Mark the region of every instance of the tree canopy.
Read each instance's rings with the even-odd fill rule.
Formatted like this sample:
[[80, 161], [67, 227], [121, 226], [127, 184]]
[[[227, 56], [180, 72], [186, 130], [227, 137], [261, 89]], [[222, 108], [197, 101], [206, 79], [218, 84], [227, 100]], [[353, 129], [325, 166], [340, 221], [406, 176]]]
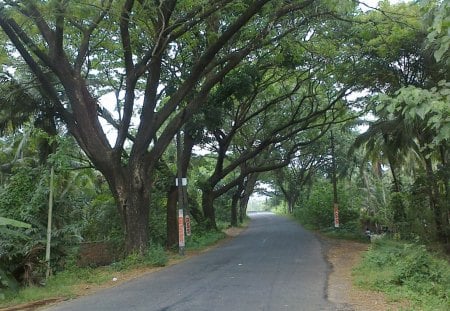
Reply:
[[[1, 157], [2, 202], [6, 218], [24, 222], [44, 206], [45, 190], [36, 190], [19, 162], [29, 166], [30, 175], [41, 181], [48, 177], [44, 166], [54, 165], [62, 171], [58, 186], [75, 201], [66, 206], [80, 206], [82, 200], [70, 186], [71, 181], [87, 188], [84, 213], [99, 221], [112, 217], [111, 204], [114, 200], [121, 227], [115, 222], [110, 231], [103, 227], [95, 234], [93, 222], [72, 228], [79, 235], [95, 236], [123, 234], [125, 253], [145, 253], [151, 243], [167, 240], [171, 247], [177, 237], [175, 176], [195, 176], [184, 195], [191, 213], [201, 230], [217, 228], [216, 219], [229, 212], [232, 224], [237, 224], [238, 208], [243, 218], [249, 198], [261, 179], [272, 185], [272, 197], [284, 196], [289, 212], [301, 214], [319, 225], [329, 224], [333, 209], [328, 201], [332, 175], [335, 199], [340, 195], [344, 222], [374, 222], [389, 226], [397, 233], [407, 231], [405, 223], [418, 232], [425, 232], [431, 224], [441, 242], [449, 239], [448, 201], [449, 197], [449, 65], [448, 4], [444, 1], [424, 1], [393, 4], [383, 0], [378, 7], [363, 12], [359, 1], [279, 0], [200, 0], [117, 0], [72, 1], [2, 0], [0, 4], [0, 58], [4, 64], [0, 72], [0, 143], [7, 151]], [[418, 193], [423, 194], [421, 204], [429, 213], [413, 228], [414, 203]], [[61, 215], [60, 224], [71, 222], [82, 214]], [[363, 134], [357, 126], [358, 122], [369, 127]], [[37, 205], [26, 209], [26, 199]], [[14, 186], [23, 193], [8, 193]], [[305, 210], [303, 206], [321, 206], [316, 209]], [[13, 211], [13, 205], [26, 212]], [[34, 225], [43, 223], [34, 219]]]

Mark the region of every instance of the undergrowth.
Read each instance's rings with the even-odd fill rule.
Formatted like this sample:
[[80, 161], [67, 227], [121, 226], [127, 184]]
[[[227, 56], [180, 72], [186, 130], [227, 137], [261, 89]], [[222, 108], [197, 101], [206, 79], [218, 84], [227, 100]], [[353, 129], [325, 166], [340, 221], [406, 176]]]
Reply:
[[384, 239], [375, 241], [363, 258], [360, 264], [354, 271], [356, 284], [362, 287], [386, 293], [389, 298], [395, 301], [400, 301], [405, 300], [410, 302], [410, 310], [449, 310], [450, 302], [450, 265], [448, 261], [428, 252], [425, 246], [411, 243], [406, 243]]
[[203, 249], [201, 248], [207, 247], [219, 241], [225, 237], [225, 234], [221, 231], [213, 231], [209, 232], [205, 232], [201, 234], [194, 234], [191, 236], [186, 238], [186, 249], [189, 250], [194, 250]]
[[[63, 271], [51, 276], [45, 286], [33, 286], [21, 288], [19, 291], [4, 291], [0, 293], [0, 307], [12, 306], [34, 301], [56, 298], [72, 298], [78, 296], [80, 288], [101, 285], [110, 281], [120, 273], [125, 274], [135, 269], [150, 267], [161, 267], [167, 265], [171, 257], [179, 258], [172, 253], [167, 251], [160, 245], [154, 244], [144, 256], [136, 254], [132, 254], [123, 259], [108, 266], [92, 268], [94, 267], [81, 268], [74, 265], [69, 266]], [[214, 244], [225, 237], [224, 233], [220, 231], [215, 231], [211, 232], [202, 232], [194, 234], [186, 239], [186, 250], [199, 250], [205, 248]]]

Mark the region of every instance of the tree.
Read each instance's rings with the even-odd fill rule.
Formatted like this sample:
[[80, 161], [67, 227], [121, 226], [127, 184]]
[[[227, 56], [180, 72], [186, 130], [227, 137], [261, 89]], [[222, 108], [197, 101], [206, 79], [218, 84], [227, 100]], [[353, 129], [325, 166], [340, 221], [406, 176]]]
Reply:
[[[161, 1], [153, 3], [149, 1], [54, 1], [48, 2], [7, 0], [0, 3], [0, 26], [24, 61], [37, 78], [50, 105], [97, 169], [104, 175], [114, 196], [125, 231], [125, 245], [127, 252], [144, 252], [148, 246], [148, 233], [149, 202], [152, 186], [152, 176], [158, 162], [174, 135], [205, 101], [210, 90], [244, 59], [257, 57], [261, 47], [273, 45], [288, 33], [298, 31], [311, 17], [322, 16], [333, 9], [324, 3], [308, 0], [294, 2], [257, 0], [249, 2], [235, 1]], [[118, 118], [113, 119], [104, 107], [99, 106], [98, 97], [111, 90], [117, 94]], [[116, 140], [111, 144], [100, 122], [100, 115], [112, 122], [117, 129]], [[139, 109], [139, 124], [132, 126], [132, 114]]]
[[279, 188], [287, 203], [289, 213], [293, 213], [295, 207], [300, 197], [304, 192], [306, 186], [312, 184], [314, 175], [318, 168], [324, 165], [327, 160], [325, 156], [324, 144], [319, 141], [311, 145], [300, 149], [287, 167], [278, 170], [273, 173], [275, 177], [274, 182], [277, 188]]
[[[329, 110], [345, 110], [341, 101], [347, 90], [345, 88], [327, 92], [329, 97], [325, 100], [322, 88], [314, 83], [314, 74], [306, 74], [301, 72], [296, 75], [290, 71], [283, 79], [269, 71], [266, 76], [256, 83], [243, 98], [234, 98], [239, 104], [227, 106], [236, 108], [226, 112], [228, 116], [220, 127], [216, 127], [212, 132], [213, 145], [217, 153], [215, 168], [210, 176], [202, 183], [203, 199], [202, 205], [205, 216], [214, 226], [214, 210], [213, 203], [214, 199], [237, 186], [250, 174], [270, 171], [288, 165], [296, 151], [302, 146], [313, 143], [325, 133], [330, 124], [336, 121]], [[301, 134], [308, 131], [311, 133], [310, 137]], [[259, 93], [260, 88], [266, 90]], [[232, 172], [236, 177], [231, 178]]]
[[[49, 155], [55, 151], [56, 145], [50, 142], [51, 137], [57, 136], [57, 126], [55, 122], [53, 109], [49, 107], [45, 97], [43, 97], [40, 88], [33, 83], [33, 80], [29, 81], [26, 77], [29, 72], [27, 72], [20, 78], [16, 79], [5, 72], [0, 72], [0, 134], [3, 135], [9, 133], [15, 132], [27, 124], [32, 123], [34, 127], [45, 132], [48, 136], [42, 135], [38, 142], [39, 163], [45, 163]], [[9, 163], [2, 166], [2, 171], [10, 171], [13, 163]], [[28, 130], [33, 130], [29, 126]]]
[[450, 38], [449, 34], [450, 24], [450, 6], [448, 2], [442, 1], [438, 6], [434, 6], [432, 1], [428, 1], [428, 6], [424, 7], [428, 10], [425, 16], [425, 25], [428, 26], [427, 44], [434, 51], [433, 54], [437, 62], [441, 62], [442, 61], [448, 65], [450, 59], [448, 52], [450, 49]]
[[[436, 2], [427, 2], [428, 16], [435, 14], [432, 27], [423, 17], [418, 4], [404, 4], [397, 6], [395, 14], [401, 18], [396, 21], [389, 20], [390, 15], [374, 13], [369, 13], [374, 20], [381, 21], [380, 33], [367, 31], [363, 32], [367, 45], [365, 49], [371, 54], [369, 63], [374, 65], [374, 71], [369, 81], [375, 81], [377, 94], [372, 106], [374, 113], [378, 118], [356, 141], [357, 145], [365, 144], [368, 149], [380, 153], [387, 158], [394, 182], [394, 191], [399, 194], [392, 197], [392, 206], [395, 207], [394, 218], [404, 218], [406, 201], [401, 196], [400, 172], [408, 173], [406, 167], [417, 166], [417, 173], [413, 177], [417, 182], [422, 174], [420, 170], [424, 171], [427, 179], [426, 185], [429, 208], [434, 214], [434, 220], [440, 241], [448, 242], [448, 212], [445, 207], [446, 203], [441, 198], [438, 184], [442, 184], [444, 189], [448, 189], [448, 179], [444, 173], [441, 180], [437, 180], [435, 156], [439, 155], [443, 173], [448, 170], [447, 149], [449, 136], [448, 109], [448, 66], [445, 39], [440, 37], [441, 27], [445, 27], [442, 14], [448, 8], [444, 4], [438, 7]], [[388, 25], [397, 31], [387, 32], [381, 25]], [[393, 9], [385, 4], [383, 8], [393, 13]], [[406, 164], [406, 158], [415, 160]], [[427, 29], [433, 30], [427, 36]]]

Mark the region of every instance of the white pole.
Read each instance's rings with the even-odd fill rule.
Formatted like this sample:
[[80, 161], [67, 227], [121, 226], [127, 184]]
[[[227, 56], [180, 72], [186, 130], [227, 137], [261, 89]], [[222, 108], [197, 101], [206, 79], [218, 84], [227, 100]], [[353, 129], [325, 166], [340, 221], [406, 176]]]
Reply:
[[47, 235], [46, 251], [46, 255], [45, 259], [47, 263], [46, 280], [50, 275], [51, 270], [50, 263], [50, 252], [51, 244], [52, 222], [52, 218], [53, 202], [54, 180], [54, 168], [52, 165], [51, 169], [50, 182], [49, 196], [48, 213]]
[[182, 153], [181, 136], [180, 129], [176, 135], [177, 160], [177, 175], [178, 197], [178, 215], [179, 249], [179, 254], [184, 256], [185, 246], [184, 218], [183, 193], [182, 162]]

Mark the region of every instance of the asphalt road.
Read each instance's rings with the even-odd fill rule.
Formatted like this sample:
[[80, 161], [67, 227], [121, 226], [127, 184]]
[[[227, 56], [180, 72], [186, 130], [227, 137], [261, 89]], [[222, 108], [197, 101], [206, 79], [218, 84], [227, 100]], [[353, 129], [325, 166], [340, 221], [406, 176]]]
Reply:
[[293, 221], [267, 213], [251, 215], [252, 220], [247, 230], [237, 237], [221, 246], [206, 253], [160, 271], [109, 289], [103, 290], [95, 294], [59, 304], [47, 310], [93, 310], [98, 311], [103, 310], [188, 311], [219, 311], [294, 310], [298, 311], [337, 310], [326, 298], [326, 281], [329, 267], [325, 261], [321, 244], [314, 235], [306, 231]]

